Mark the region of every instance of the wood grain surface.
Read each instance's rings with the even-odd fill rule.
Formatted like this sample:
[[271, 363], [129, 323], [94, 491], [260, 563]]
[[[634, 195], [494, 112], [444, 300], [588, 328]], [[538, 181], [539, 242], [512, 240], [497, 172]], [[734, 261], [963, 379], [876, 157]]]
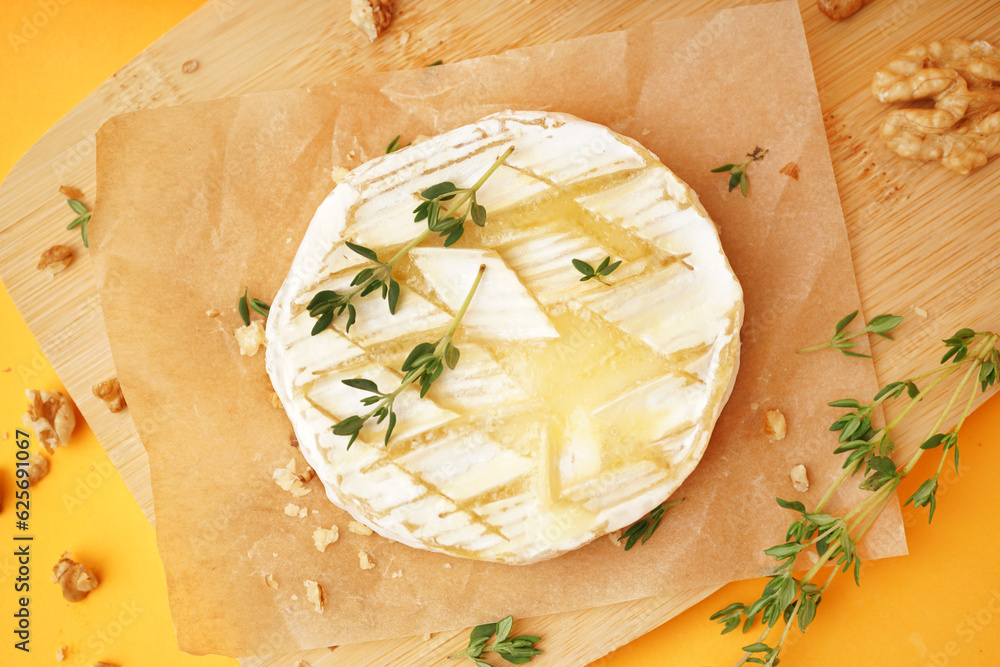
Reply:
[[[63, 228], [71, 217], [57, 187], [66, 184], [81, 188], [90, 207], [95, 189], [94, 133], [107, 118], [131, 110], [322, 83], [353, 74], [423, 66], [440, 58], [446, 62], [498, 53], [509, 49], [640, 25], [651, 21], [755, 3], [732, 0], [657, 0], [606, 2], [599, 0], [450, 0], [398, 0], [399, 13], [390, 31], [370, 45], [347, 20], [347, 0], [212, 0], [158, 40], [94, 91], [26, 153], [0, 187], [0, 276], [28, 325], [150, 521], [154, 519], [146, 456], [139, 441], [143, 432], [168, 426], [155, 420], [135, 425], [126, 413], [112, 416], [89, 388], [115, 373], [87, 254], [77, 238], [71, 243], [80, 258], [57, 284], [34, 266], [41, 251], [65, 239]], [[899, 330], [900, 343], [873, 342], [876, 369], [883, 380], [902, 377], [937, 360], [938, 341], [960, 327], [999, 328], [1000, 274], [999, 159], [965, 178], [937, 166], [900, 160], [881, 145], [876, 128], [886, 109], [871, 98], [868, 85], [876, 68], [913, 43], [951, 36], [1000, 42], [1000, 8], [994, 0], [876, 0], [850, 20], [836, 24], [818, 12], [812, 0], [800, 1], [864, 306], [868, 313], [889, 311], [909, 316]], [[531, 620], [530, 628], [544, 635], [553, 665], [582, 666], [666, 621], [714, 591], [713, 587], [670, 598], [657, 598]], [[429, 639], [394, 640], [291, 655], [244, 659], [246, 666], [291, 665], [304, 658], [311, 665], [427, 665], [462, 632], [444, 632]], [[904, 455], [914, 449], [928, 423], [917, 418], [898, 436]], [[181, 64], [194, 59], [198, 70], [184, 74]]]

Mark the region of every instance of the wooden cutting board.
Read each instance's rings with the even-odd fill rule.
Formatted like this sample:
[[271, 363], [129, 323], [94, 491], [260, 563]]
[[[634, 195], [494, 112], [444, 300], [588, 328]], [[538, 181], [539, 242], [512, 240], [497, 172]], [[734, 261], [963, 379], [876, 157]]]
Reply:
[[[77, 263], [56, 284], [34, 268], [41, 250], [64, 241], [68, 211], [57, 191], [61, 184], [80, 186], [90, 207], [95, 193], [94, 132], [107, 118], [130, 110], [328, 82], [351, 74], [425, 66], [438, 58], [448, 62], [675, 17], [753, 3], [739, 0], [642, 0], [612, 3], [595, 0], [496, 0], [398, 0], [399, 13], [389, 33], [370, 45], [347, 20], [348, 0], [212, 0], [136, 57], [77, 106], [26, 153], [0, 187], [0, 276], [34, 335], [150, 521], [154, 520], [147, 461], [139, 436], [166, 425], [156, 421], [134, 424], [126, 413], [112, 416], [90, 392], [91, 385], [115, 374], [87, 254], [76, 239]], [[870, 313], [889, 311], [909, 316], [899, 332], [905, 344], [874, 343], [874, 355], [880, 378], [896, 378], [936, 361], [936, 341], [962, 326], [1000, 327], [995, 306], [1000, 300], [1000, 219], [995, 214], [1000, 188], [1000, 159], [966, 178], [934, 166], [901, 161], [881, 146], [875, 132], [884, 109], [871, 99], [868, 88], [873, 71], [896, 53], [916, 42], [951, 36], [1000, 42], [1000, 13], [994, 0], [876, 0], [848, 22], [835, 23], [819, 13], [813, 0], [800, 0], [865, 310]], [[565, 667], [584, 665], [655, 627], [717, 590], [713, 586], [670, 598], [656, 598], [532, 620], [530, 627], [546, 637], [546, 647]], [[413, 665], [457, 643], [455, 632], [443, 632], [429, 640], [403, 639], [283, 656], [244, 659], [246, 665], [292, 665], [303, 657], [312, 665]], [[196, 59], [197, 71], [185, 74], [182, 64]], [[916, 315], [914, 307], [927, 311], [927, 319]], [[919, 420], [908, 429], [926, 428]], [[600, 646], [587, 638], [601, 636]]]

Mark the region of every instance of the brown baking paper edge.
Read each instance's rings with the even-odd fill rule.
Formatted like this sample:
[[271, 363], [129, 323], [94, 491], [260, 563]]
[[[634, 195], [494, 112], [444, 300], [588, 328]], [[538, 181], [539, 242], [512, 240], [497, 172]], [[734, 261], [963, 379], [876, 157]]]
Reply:
[[[246, 656], [412, 635], [467, 626], [505, 616], [533, 616], [603, 605], [765, 574], [772, 563], [761, 549], [780, 541], [791, 516], [774, 503], [775, 495], [813, 503], [840, 470], [827, 427], [839, 413], [825, 404], [843, 396], [871, 395], [878, 389], [872, 362], [827, 351], [801, 356], [795, 350], [829, 338], [833, 322], [861, 305], [798, 5], [784, 2], [686, 18], [443, 66], [355, 77], [322, 87], [247, 96], [125, 115], [109, 120], [98, 134], [98, 195], [91, 236], [103, 309], [120, 379], [149, 455], [160, 548], [179, 645], [187, 652]], [[640, 140], [695, 189], [722, 231], [723, 244], [747, 295], [742, 368], [701, 465], [674, 496], [688, 499], [670, 511], [651, 541], [625, 554], [607, 538], [550, 561], [522, 568], [461, 560], [346, 531], [348, 516], [328, 502], [317, 480], [308, 496], [296, 499], [275, 486], [272, 471], [301, 456], [289, 445], [290, 425], [282, 410], [272, 407], [263, 354], [241, 358], [232, 331], [240, 324], [234, 303], [244, 287], [266, 301], [277, 292], [313, 212], [333, 187], [331, 168], [355, 166], [382, 153], [390, 137], [439, 133], [505, 108], [565, 111]], [[898, 507], [894, 503], [865, 539], [864, 558], [888, 557], [907, 552]], [[708, 172], [757, 146], [768, 148], [768, 157], [750, 167], [750, 197], [726, 191], [727, 176]], [[760, 433], [765, 409], [782, 410], [789, 424], [787, 439], [774, 443]], [[314, 528], [338, 525], [342, 537], [323, 554], [313, 547]], [[306, 602], [304, 580], [319, 581], [328, 596], [323, 615]], [[806, 495], [792, 491], [787, 471], [805, 463], [813, 486]], [[306, 519], [289, 518], [282, 511], [289, 501], [309, 509]], [[359, 570], [358, 551], [364, 549], [377, 567]], [[790, 162], [798, 166], [798, 179], [780, 172]], [[845, 491], [835, 506], [861, 496]]]

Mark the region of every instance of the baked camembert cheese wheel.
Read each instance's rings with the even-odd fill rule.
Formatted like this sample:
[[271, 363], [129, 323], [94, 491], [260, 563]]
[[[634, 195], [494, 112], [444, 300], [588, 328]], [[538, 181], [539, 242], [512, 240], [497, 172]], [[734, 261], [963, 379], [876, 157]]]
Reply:
[[[348, 173], [317, 210], [267, 318], [267, 369], [296, 432], [301, 451], [324, 485], [330, 500], [381, 535], [416, 548], [485, 561], [524, 565], [556, 556], [635, 522], [670, 496], [699, 462], [737, 373], [743, 308], [741, 288], [723, 252], [717, 230], [692, 190], [641, 145], [602, 126], [559, 113], [505, 111], [373, 160]], [[345, 314], [315, 336], [308, 304], [320, 290], [344, 290], [370, 260], [345, 246], [349, 242], [370, 248], [382, 259], [392, 256], [427, 227], [413, 218], [422, 191], [445, 180], [467, 189], [510, 147], [513, 151], [478, 191], [478, 203], [487, 210], [485, 226], [466, 223], [464, 236], [450, 248], [431, 235], [391, 268], [400, 289], [395, 315], [377, 293], [355, 300], [356, 320], [347, 332]], [[416, 382], [395, 398], [396, 423], [389, 444], [383, 444], [387, 422], [369, 421], [351, 446], [331, 428], [361, 410], [365, 393], [342, 382], [353, 377], [373, 380], [382, 390], [401, 385], [403, 363], [416, 344], [439, 340], [454, 319], [480, 266], [487, 268], [453, 338], [462, 355], [454, 370], [446, 367], [422, 399]], [[598, 267], [606, 256], [622, 264], [601, 280], [584, 280], [573, 259]]]

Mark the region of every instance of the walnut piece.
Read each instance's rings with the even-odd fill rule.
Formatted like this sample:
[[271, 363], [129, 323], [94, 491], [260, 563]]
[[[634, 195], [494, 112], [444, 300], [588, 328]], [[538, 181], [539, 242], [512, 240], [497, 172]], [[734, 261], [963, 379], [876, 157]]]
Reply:
[[843, 20], [858, 12], [869, 0], [818, 0], [818, 7], [825, 15], [834, 20]]
[[241, 356], [255, 356], [261, 346], [265, 344], [265, 333], [260, 320], [254, 320], [247, 326], [242, 326], [234, 331], [235, 336], [239, 345]]
[[306, 594], [307, 600], [313, 604], [316, 612], [322, 614], [324, 610], [325, 598], [325, 593], [322, 587], [317, 582], [310, 580], [306, 580], [304, 583], [307, 593]]
[[75, 425], [75, 414], [73, 405], [69, 398], [57, 391], [29, 390], [24, 391], [28, 402], [28, 411], [21, 417], [24, 425], [34, 430], [41, 444], [50, 455], [57, 448], [67, 446]]
[[277, 409], [282, 409], [283, 406], [277, 393], [272, 391], [269, 397], [270, 402], [273, 407]]
[[[294, 459], [291, 459], [285, 468], [276, 468], [273, 474], [273, 477], [280, 488], [291, 493], [295, 497], [301, 497], [310, 493], [311, 489], [305, 488], [303, 477], [296, 473], [296, 464]], [[310, 480], [312, 476], [312, 469], [307, 467]]]
[[799, 180], [800, 169], [796, 162], [789, 162], [782, 167], [778, 172], [786, 175], [795, 180]]
[[285, 514], [291, 517], [304, 518], [308, 512], [307, 508], [300, 507], [294, 504], [290, 503], [285, 506], [284, 511]]
[[62, 646], [57, 650], [56, 655], [56, 661], [64, 661], [65, 659], [68, 648], [67, 646]]
[[27, 473], [30, 486], [34, 486], [48, 473], [50, 465], [48, 459], [38, 453], [33, 453], [27, 460]]
[[370, 570], [374, 568], [375, 564], [370, 558], [367, 552], [362, 550], [358, 552], [359, 563], [360, 569], [365, 570]]
[[986, 41], [970, 42], [959, 38], [913, 46], [876, 72], [871, 88], [872, 94], [883, 103], [933, 100], [934, 108], [908, 108], [892, 110], [881, 123], [880, 138], [890, 150], [905, 158], [928, 161], [937, 160], [944, 166], [964, 175], [986, 164], [990, 158], [1000, 153], [1000, 51]]
[[787, 426], [785, 417], [781, 411], [776, 409], [768, 409], [765, 414], [765, 421], [761, 432], [772, 440], [777, 441], [783, 440], [787, 433]]
[[51, 580], [60, 585], [64, 599], [70, 602], [76, 602], [86, 598], [91, 591], [97, 588], [99, 581], [95, 572], [90, 568], [72, 560], [70, 552], [65, 552], [53, 569]]
[[273, 589], [277, 589], [278, 585], [271, 574], [269, 573], [264, 575], [265, 584], [269, 587]]
[[104, 401], [110, 412], [116, 413], [120, 412], [127, 407], [126, 401], [122, 393], [120, 385], [116, 376], [92, 386], [92, 391], [94, 396]]
[[391, 25], [393, 15], [392, 0], [351, 0], [351, 8], [350, 19], [372, 43]]
[[59, 193], [69, 199], [73, 199], [78, 201], [82, 201], [84, 197], [83, 192], [76, 187], [64, 185], [59, 187]]
[[352, 533], [365, 536], [369, 536], [373, 534], [372, 529], [365, 525], [359, 522], [355, 521], [350, 521], [348, 525], [348, 530]]
[[329, 529], [317, 528], [312, 535], [315, 547], [319, 552], [324, 552], [329, 545], [337, 541], [339, 537], [339, 528], [335, 525]]
[[349, 170], [342, 166], [334, 166], [331, 171], [331, 177], [334, 182], [338, 184], [344, 179], [349, 172]]
[[806, 492], [809, 488], [809, 483], [807, 471], [804, 465], [800, 464], [795, 466], [790, 470], [789, 475], [793, 488], [799, 492]]
[[42, 253], [40, 260], [37, 265], [37, 270], [48, 270], [53, 276], [67, 268], [72, 262], [74, 258], [74, 253], [69, 247], [62, 245], [54, 245]]

